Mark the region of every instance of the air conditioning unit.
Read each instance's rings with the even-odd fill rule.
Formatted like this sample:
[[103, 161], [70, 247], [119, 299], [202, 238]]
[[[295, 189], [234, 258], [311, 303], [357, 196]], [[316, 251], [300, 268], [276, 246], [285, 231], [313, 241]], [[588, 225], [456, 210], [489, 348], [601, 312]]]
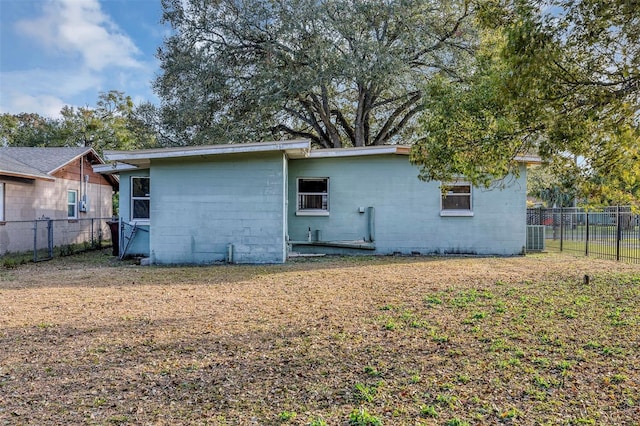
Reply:
[[543, 251], [545, 248], [545, 225], [528, 225], [526, 228], [526, 252], [535, 251]]

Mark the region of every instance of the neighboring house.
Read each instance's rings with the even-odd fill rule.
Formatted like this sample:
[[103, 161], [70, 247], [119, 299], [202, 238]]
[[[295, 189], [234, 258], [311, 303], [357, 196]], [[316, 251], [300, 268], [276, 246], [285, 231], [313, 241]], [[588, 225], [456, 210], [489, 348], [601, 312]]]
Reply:
[[39, 219], [62, 220], [72, 222], [87, 218], [96, 218], [109, 217], [113, 214], [112, 203], [113, 190], [118, 188], [118, 180], [113, 176], [107, 176], [94, 172], [93, 167], [104, 162], [93, 149], [81, 147], [0, 147], [0, 254], [33, 249], [34, 241], [33, 232], [26, 232], [34, 226], [30, 224], [20, 226], [16, 224]]
[[536, 158], [522, 158], [519, 177], [509, 176], [506, 188], [490, 190], [473, 187], [463, 180], [444, 183], [419, 181], [417, 168], [409, 163], [409, 147], [397, 146], [312, 150], [308, 140], [263, 143], [186, 147], [180, 148], [106, 152], [105, 157], [115, 163], [111, 166], [101, 166], [100, 171], [120, 174], [120, 218], [122, 225], [121, 243], [124, 254], [149, 256], [153, 264], [232, 262], [243, 263], [285, 262], [290, 253], [391, 254], [454, 254], [513, 255], [522, 253], [526, 242], [526, 164]]

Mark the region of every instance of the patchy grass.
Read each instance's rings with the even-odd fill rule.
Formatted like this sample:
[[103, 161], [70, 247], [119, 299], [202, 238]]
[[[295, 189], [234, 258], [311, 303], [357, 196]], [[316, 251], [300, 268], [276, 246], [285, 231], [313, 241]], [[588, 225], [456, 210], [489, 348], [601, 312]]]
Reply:
[[[640, 266], [551, 254], [512, 258], [322, 258], [268, 266], [144, 267], [114, 261], [110, 256], [98, 252], [0, 270], [0, 424], [201, 424], [224, 425], [249, 424], [344, 425], [617, 424], [638, 425], [640, 409]], [[585, 273], [591, 276], [589, 287], [582, 284]]]

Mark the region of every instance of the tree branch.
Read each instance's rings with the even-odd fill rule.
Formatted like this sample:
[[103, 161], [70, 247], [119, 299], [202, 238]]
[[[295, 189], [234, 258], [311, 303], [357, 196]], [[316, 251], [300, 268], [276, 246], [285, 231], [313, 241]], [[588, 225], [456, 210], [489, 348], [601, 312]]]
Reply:
[[422, 96], [422, 92], [418, 91], [414, 95], [401, 105], [397, 107], [387, 120], [381, 130], [379, 131], [374, 140], [373, 145], [379, 145], [383, 143], [393, 136], [394, 136], [404, 127], [411, 117], [422, 109], [418, 107], [408, 112], [395, 127], [392, 128], [396, 119], [402, 115], [409, 108], [420, 100]]
[[293, 129], [290, 127], [283, 124], [278, 124], [271, 129], [273, 133], [281, 131], [291, 135], [295, 137], [300, 137], [310, 139], [312, 143], [314, 143], [317, 145], [321, 145], [326, 148], [327, 148], [326, 144], [322, 142], [322, 140], [316, 135], [312, 133], [302, 131]]

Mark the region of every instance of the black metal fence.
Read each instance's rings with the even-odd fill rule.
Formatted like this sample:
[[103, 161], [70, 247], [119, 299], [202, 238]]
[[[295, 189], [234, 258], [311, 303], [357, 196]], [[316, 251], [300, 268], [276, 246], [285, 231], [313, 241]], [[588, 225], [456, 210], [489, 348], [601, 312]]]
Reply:
[[537, 226], [544, 230], [544, 241], [547, 250], [565, 251], [583, 255], [633, 263], [640, 263], [640, 215], [633, 213], [630, 207], [615, 206], [598, 209], [564, 208], [547, 209], [546, 208], [527, 209], [527, 223], [528, 227]]
[[108, 223], [112, 218], [88, 218], [70, 220], [66, 219], [49, 219], [45, 218], [28, 221], [11, 221], [3, 222], [0, 226], [0, 256], [6, 257], [11, 255], [32, 256], [34, 262], [51, 259], [55, 255], [66, 255], [110, 245], [111, 235]]

